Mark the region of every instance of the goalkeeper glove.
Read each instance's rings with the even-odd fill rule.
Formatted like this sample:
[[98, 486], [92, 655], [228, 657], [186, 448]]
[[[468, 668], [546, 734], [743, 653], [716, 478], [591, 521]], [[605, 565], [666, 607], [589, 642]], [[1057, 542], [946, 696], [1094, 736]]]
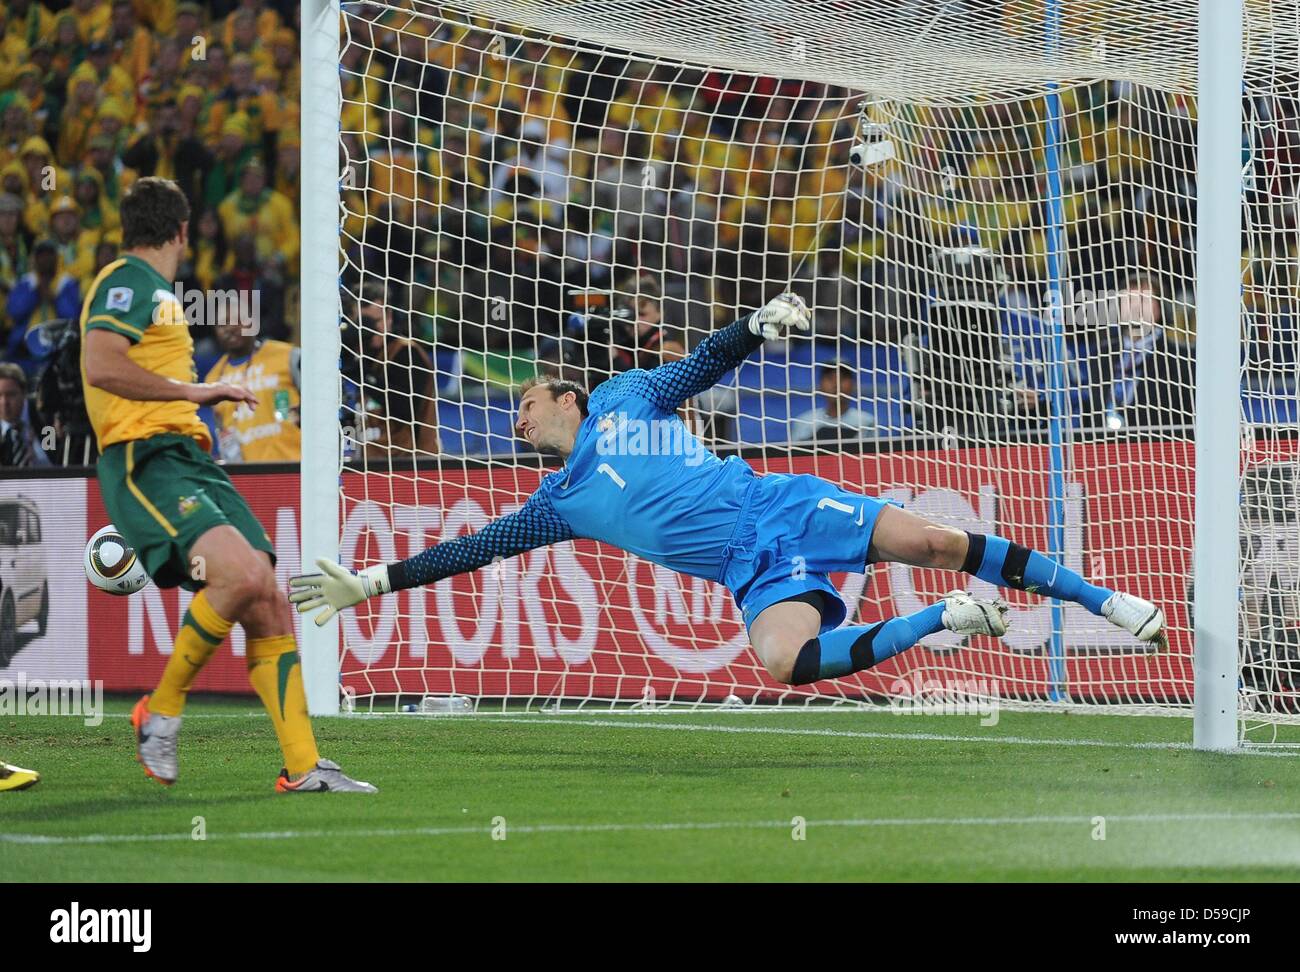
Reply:
[[390, 593], [392, 589], [386, 565], [375, 565], [354, 573], [325, 558], [317, 558], [316, 563], [323, 573], [293, 576], [288, 582], [292, 590], [288, 599], [302, 615], [317, 612], [314, 619], [317, 626], [322, 626], [339, 611], [357, 604], [370, 597]]
[[775, 339], [781, 336], [782, 329], [792, 326], [801, 331], [809, 331], [811, 326], [811, 313], [802, 298], [796, 294], [787, 292], [782, 294], [768, 302], [766, 306], [751, 315], [748, 324], [749, 329], [752, 333], [765, 339]]

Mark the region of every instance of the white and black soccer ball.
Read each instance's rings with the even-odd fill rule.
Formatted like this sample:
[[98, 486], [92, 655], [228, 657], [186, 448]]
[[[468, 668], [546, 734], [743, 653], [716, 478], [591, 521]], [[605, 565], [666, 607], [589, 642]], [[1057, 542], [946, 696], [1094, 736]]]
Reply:
[[89, 581], [98, 588], [114, 595], [131, 595], [147, 585], [150, 579], [133, 548], [129, 545], [112, 524], [97, 531], [89, 540], [85, 549], [83, 562], [86, 575]]

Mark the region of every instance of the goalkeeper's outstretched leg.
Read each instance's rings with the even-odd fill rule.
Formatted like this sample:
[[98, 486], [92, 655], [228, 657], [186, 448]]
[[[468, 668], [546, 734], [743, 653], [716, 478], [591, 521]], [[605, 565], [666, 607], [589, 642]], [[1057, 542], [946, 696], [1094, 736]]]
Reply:
[[1104, 618], [1143, 641], [1165, 647], [1165, 620], [1161, 608], [1136, 596], [1092, 584], [1073, 570], [1032, 550], [996, 535], [969, 533], [959, 529], [938, 525], [894, 506], [881, 511], [871, 540], [870, 561], [898, 562], [919, 567], [932, 567], [966, 572], [995, 585], [1078, 603], [1093, 614]]
[[840, 627], [822, 634], [824, 594], [817, 590], [772, 605], [760, 612], [749, 629], [751, 644], [770, 676], [784, 684], [802, 685], [825, 679], [841, 677], [872, 667], [916, 645], [923, 637], [947, 629], [965, 636], [978, 635], [1001, 637], [1007, 630], [1005, 602], [980, 600], [960, 591], [951, 592], [936, 603], [917, 612], [868, 625]]

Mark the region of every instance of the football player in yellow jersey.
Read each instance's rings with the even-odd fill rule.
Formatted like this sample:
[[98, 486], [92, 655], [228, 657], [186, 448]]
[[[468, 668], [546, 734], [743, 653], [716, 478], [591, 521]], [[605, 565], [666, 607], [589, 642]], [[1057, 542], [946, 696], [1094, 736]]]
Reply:
[[232, 383], [197, 383], [188, 323], [172, 282], [186, 248], [189, 212], [185, 196], [173, 181], [151, 177], [137, 180], [121, 203], [123, 255], [103, 268], [88, 289], [81, 315], [83, 380], [87, 410], [101, 449], [97, 472], [107, 512], [159, 587], [183, 586], [197, 592], [183, 618], [174, 648], [155, 693], [143, 697], [132, 712], [140, 760], [148, 775], [169, 786], [178, 776], [177, 739], [186, 698], [195, 679], [237, 622], [245, 628], [250, 681], [268, 711], [284, 755], [284, 766], [275, 788], [281, 792], [345, 791], [376, 792], [374, 786], [347, 778], [336, 764], [320, 758], [312, 732], [288, 603], [277, 587], [272, 541], [210, 453], [210, 438], [197, 408], [229, 402], [258, 406], [256, 394]]
[[225, 401], [212, 406], [218, 428], [218, 455], [225, 462], [299, 462], [301, 455], [301, 434], [298, 422], [300, 370], [299, 349], [284, 341], [258, 339], [255, 329], [242, 326], [238, 319], [221, 319], [226, 306], [222, 301], [214, 334], [224, 354], [209, 371], [205, 379], [208, 383], [228, 383], [248, 389], [259, 398], [256, 407], [244, 402]]

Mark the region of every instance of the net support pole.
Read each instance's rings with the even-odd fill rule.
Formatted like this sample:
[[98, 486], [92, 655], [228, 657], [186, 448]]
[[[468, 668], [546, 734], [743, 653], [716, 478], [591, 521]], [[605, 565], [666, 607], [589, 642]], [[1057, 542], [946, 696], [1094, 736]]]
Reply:
[[[1049, 359], [1048, 363], [1049, 503], [1049, 556], [1060, 563], [1065, 560], [1065, 441], [1067, 428], [1064, 324], [1063, 303], [1065, 298], [1062, 265], [1064, 226], [1060, 156], [1061, 130], [1061, 102], [1058, 84], [1048, 85], [1044, 138], [1044, 159], [1047, 187], [1045, 236], [1048, 280], [1047, 299]], [[1051, 601], [1051, 636], [1049, 646], [1049, 696], [1052, 701], [1063, 701], [1068, 697], [1064, 645], [1064, 608], [1059, 598]], [[1060, 52], [1060, 0], [1049, 0], [1045, 6], [1044, 41], [1049, 60]]]
[[[339, 274], [339, 138], [341, 95], [339, 71], [339, 8], [337, 0], [303, 0], [301, 70], [301, 315], [302, 375], [301, 400], [302, 451], [300, 485], [301, 554], [304, 568], [314, 572], [317, 557], [338, 558], [340, 439], [339, 414], [340, 307]], [[302, 624], [302, 667], [309, 711], [313, 716], [339, 713], [339, 624], [337, 616], [324, 626]]]
[[1199, 0], [1196, 358], [1194, 614], [1195, 658], [1194, 747], [1205, 750], [1227, 750], [1237, 746], [1238, 680], [1240, 403], [1242, 168], [1243, 0]]

